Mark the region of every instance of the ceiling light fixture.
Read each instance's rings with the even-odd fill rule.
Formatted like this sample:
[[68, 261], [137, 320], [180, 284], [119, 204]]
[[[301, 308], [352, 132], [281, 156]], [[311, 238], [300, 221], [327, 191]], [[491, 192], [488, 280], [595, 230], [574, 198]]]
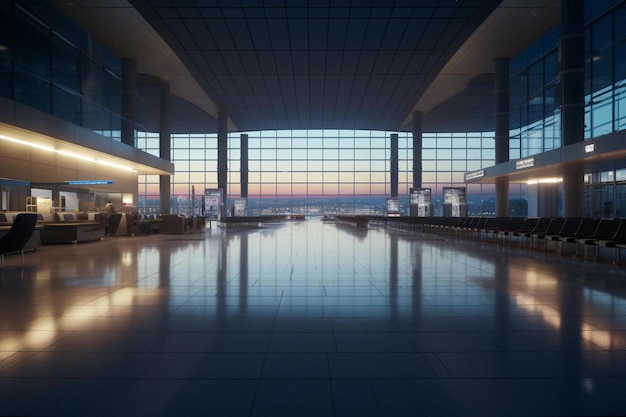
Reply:
[[527, 183], [528, 185], [543, 184], [555, 184], [560, 183], [562, 182], [562, 178], [552, 177], [547, 177], [549, 178], [544, 178], [532, 179], [528, 180]]
[[58, 150], [50, 146], [34, 143], [0, 134], [0, 139], [9, 142], [15, 143], [48, 152], [54, 152], [71, 158], [99, 164], [130, 172], [135, 171], [133, 168], [124, 165], [95, 158], [64, 150]]

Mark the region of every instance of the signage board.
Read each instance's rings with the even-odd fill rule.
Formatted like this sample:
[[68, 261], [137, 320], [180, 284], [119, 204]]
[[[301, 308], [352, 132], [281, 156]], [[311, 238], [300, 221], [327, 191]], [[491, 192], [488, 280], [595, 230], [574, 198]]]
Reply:
[[427, 204], [431, 203], [431, 188], [410, 188], [409, 193], [409, 200], [410, 204]]
[[247, 198], [238, 198], [234, 200], [233, 205], [233, 216], [238, 217], [242, 217], [246, 215], [247, 202]]
[[221, 208], [223, 204], [223, 198], [222, 189], [205, 189], [204, 200], [204, 207], [205, 213], [211, 216], [215, 216], [220, 219]]
[[479, 170], [481, 171], [477, 171], [468, 173], [465, 174], [465, 181], [467, 181], [483, 177], [485, 176], [485, 174], [484, 170]]
[[592, 142], [585, 145], [584, 149], [585, 153], [591, 153], [596, 151], [596, 144]]
[[114, 184], [114, 181], [110, 180], [74, 180], [65, 182], [69, 185], [109, 185]]
[[443, 187], [444, 203], [455, 204], [466, 203], [466, 191], [465, 187]]
[[532, 167], [534, 166], [534, 158], [528, 158], [524, 159], [516, 161], [516, 169], [522, 169]]
[[396, 217], [400, 216], [399, 203], [398, 199], [396, 198], [387, 198], [387, 216], [390, 217]]

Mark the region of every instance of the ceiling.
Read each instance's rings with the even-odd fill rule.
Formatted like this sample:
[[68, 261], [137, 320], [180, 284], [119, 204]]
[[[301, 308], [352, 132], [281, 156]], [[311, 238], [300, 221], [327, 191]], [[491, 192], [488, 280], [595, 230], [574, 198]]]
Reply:
[[[172, 131], [214, 128], [218, 111], [228, 114], [230, 131], [321, 128], [354, 129], [409, 130], [412, 111], [423, 111], [424, 131], [493, 130], [493, 59], [502, 56], [513, 56], [558, 23], [560, 0], [201, 0], [52, 0], [56, 5], [119, 56], [136, 60], [139, 72], [168, 81], [172, 94], [184, 100], [173, 104]], [[151, 103], [152, 92], [147, 89], [144, 101]]]

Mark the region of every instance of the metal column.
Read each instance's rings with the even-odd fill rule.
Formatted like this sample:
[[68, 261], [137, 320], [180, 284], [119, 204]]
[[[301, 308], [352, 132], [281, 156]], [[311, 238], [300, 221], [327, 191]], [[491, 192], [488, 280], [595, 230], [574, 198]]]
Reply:
[[[509, 58], [503, 57], [495, 60], [495, 142], [496, 164], [500, 164], [509, 161], [509, 135], [510, 113]], [[496, 217], [509, 217], [509, 184], [508, 180], [500, 181], [495, 183], [496, 201]]]
[[[585, 47], [584, 22], [584, 0], [561, 0], [561, 37], [560, 41], [562, 66], [560, 74], [562, 94], [561, 115], [561, 131], [562, 147], [584, 141], [584, 89]], [[581, 167], [574, 167], [563, 173], [563, 217], [584, 217], [584, 175]]]
[[135, 147], [136, 145], [135, 136], [135, 132], [137, 113], [137, 62], [130, 59], [121, 59], [122, 69], [122, 98], [121, 102], [122, 106], [121, 135], [121, 139], [122, 143]]
[[[170, 92], [169, 83], [164, 81], [161, 86], [160, 117], [159, 144], [159, 157], [171, 162], [171, 139], [170, 116], [169, 106], [170, 102]], [[171, 193], [171, 175], [159, 175], [160, 208], [161, 214], [169, 214], [171, 209], [170, 205]]]

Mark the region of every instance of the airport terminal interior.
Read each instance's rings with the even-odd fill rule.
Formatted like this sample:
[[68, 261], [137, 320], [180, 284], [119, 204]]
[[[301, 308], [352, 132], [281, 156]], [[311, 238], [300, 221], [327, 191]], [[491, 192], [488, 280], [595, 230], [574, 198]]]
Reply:
[[293, 0], [49, 0], [0, 0], [0, 416], [63, 416], [599, 416], [626, 415], [626, 1], [620, 0]]

